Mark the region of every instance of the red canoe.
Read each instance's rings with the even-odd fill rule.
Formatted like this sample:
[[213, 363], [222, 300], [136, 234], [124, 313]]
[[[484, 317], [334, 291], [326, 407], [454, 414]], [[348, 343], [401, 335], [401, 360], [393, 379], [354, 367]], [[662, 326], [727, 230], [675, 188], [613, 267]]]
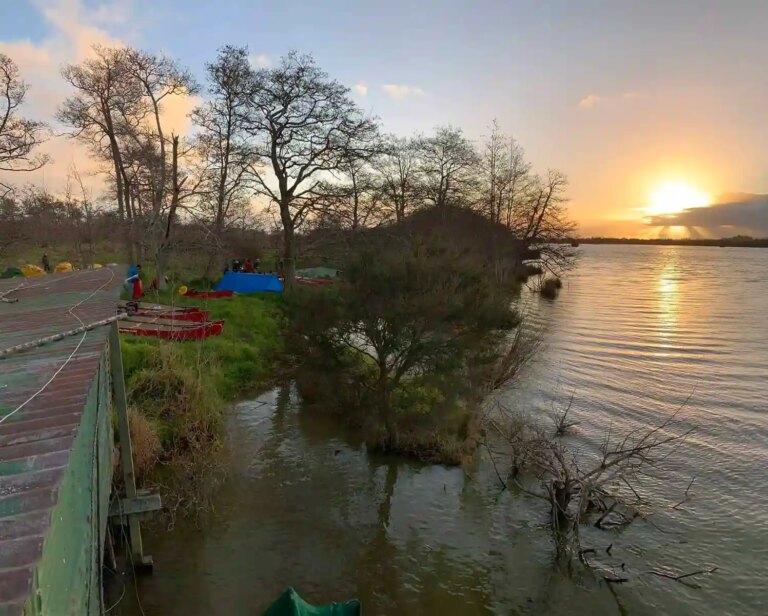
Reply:
[[185, 307], [154, 304], [143, 302], [120, 302], [120, 307], [128, 310], [131, 316], [141, 316], [155, 318], [179, 320], [180, 321], [208, 321], [210, 317], [210, 311], [203, 311], [197, 307]]
[[165, 319], [156, 317], [149, 317], [138, 315], [133, 315], [119, 322], [119, 332], [140, 336], [150, 336], [170, 340], [198, 340], [221, 334], [225, 321], [209, 321], [201, 322]]
[[171, 319], [177, 321], [183, 321], [204, 322], [209, 321], [210, 313], [207, 311], [201, 311], [197, 310], [188, 312], [171, 311], [167, 312], [147, 310], [139, 310], [132, 314], [139, 316], [144, 316], [163, 319]]

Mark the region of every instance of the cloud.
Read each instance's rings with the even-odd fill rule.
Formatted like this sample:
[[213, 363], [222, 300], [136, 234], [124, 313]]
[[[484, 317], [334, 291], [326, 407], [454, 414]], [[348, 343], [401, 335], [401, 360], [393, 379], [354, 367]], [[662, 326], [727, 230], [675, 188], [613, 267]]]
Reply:
[[[33, 42], [28, 39], [0, 41], [0, 51], [10, 57], [18, 66], [23, 79], [28, 83], [29, 89], [24, 105], [20, 110], [22, 116], [52, 124], [54, 135], [40, 147], [39, 152], [50, 155], [52, 162], [36, 172], [2, 172], [2, 179], [8, 183], [18, 186], [28, 182], [43, 184], [52, 193], [60, 193], [65, 187], [69, 170], [74, 164], [96, 196], [104, 192], [106, 178], [99, 174], [102, 164], [93, 160], [85, 147], [61, 134], [64, 128], [56, 125], [54, 118], [57, 109], [64, 99], [71, 94], [71, 89], [60, 75], [61, 65], [80, 62], [92, 54], [92, 45], [116, 46], [126, 43], [110, 29], [117, 28], [122, 34], [132, 21], [130, 0], [103, 1], [96, 6], [86, 5], [85, 0], [34, 0], [34, 4], [47, 25], [47, 34], [40, 42]], [[195, 97], [172, 97], [163, 102], [163, 113], [167, 131], [185, 134], [189, 129], [189, 113], [200, 101]]]
[[411, 95], [416, 95], [420, 96], [424, 95], [424, 91], [420, 88], [401, 84], [386, 84], [382, 86], [382, 91], [395, 100], [402, 100]]
[[249, 59], [251, 65], [257, 68], [269, 68], [273, 64], [271, 57], [263, 53], [258, 54], [250, 54]]
[[650, 217], [648, 224], [652, 226], [676, 226], [705, 229], [713, 236], [718, 237], [731, 236], [737, 233], [744, 233], [759, 237], [768, 237], [768, 195], [748, 194], [739, 194], [725, 197], [721, 203], [708, 207], [688, 209], [676, 214]]
[[593, 94], [588, 94], [579, 101], [578, 106], [579, 109], [589, 109], [595, 107], [599, 103], [604, 100], [603, 97]]
[[352, 87], [354, 92], [363, 97], [367, 95], [368, 90], [368, 86], [363, 82], [359, 82]]
[[586, 95], [578, 102], [577, 107], [583, 110], [591, 109], [596, 107], [623, 101], [632, 101], [646, 98], [646, 93], [639, 91], [628, 91], [621, 94], [607, 96], [599, 95], [592, 93]]

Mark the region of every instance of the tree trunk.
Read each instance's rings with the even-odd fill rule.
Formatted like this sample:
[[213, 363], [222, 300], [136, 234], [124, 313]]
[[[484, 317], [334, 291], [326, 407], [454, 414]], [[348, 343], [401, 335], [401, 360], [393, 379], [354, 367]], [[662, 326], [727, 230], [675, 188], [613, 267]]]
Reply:
[[180, 199], [181, 184], [179, 180], [178, 163], [178, 155], [179, 137], [176, 135], [172, 135], [172, 195], [171, 204], [167, 219], [165, 231], [157, 252], [156, 264], [157, 276], [157, 288], [164, 291], [167, 287], [165, 279], [166, 262], [170, 248], [170, 236]]
[[155, 263], [157, 286], [158, 290], [164, 290], [168, 287], [165, 282], [165, 276], [167, 261], [167, 248], [164, 243], [161, 243], [156, 252]]
[[292, 224], [284, 226], [283, 241], [283, 274], [286, 288], [293, 288], [295, 281], [295, 246], [294, 242], [295, 238], [294, 230]]
[[555, 481], [552, 486], [553, 501], [552, 504], [552, 512], [553, 518], [558, 527], [564, 527], [567, 522], [567, 513], [572, 495], [572, 491], [567, 482]]
[[389, 374], [386, 366], [383, 360], [379, 362], [379, 377], [377, 385], [377, 392], [379, 412], [379, 418], [384, 427], [386, 434], [385, 448], [390, 448], [394, 443], [396, 439], [395, 428], [392, 420], [390, 404], [390, 391]]

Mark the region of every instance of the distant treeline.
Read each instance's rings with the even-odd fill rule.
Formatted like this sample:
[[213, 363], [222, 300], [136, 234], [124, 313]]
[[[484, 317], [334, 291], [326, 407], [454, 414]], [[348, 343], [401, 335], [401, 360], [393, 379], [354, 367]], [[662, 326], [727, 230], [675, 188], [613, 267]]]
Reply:
[[660, 238], [654, 239], [624, 238], [597, 237], [587, 238], [580, 238], [574, 241], [583, 244], [620, 244], [643, 245], [664, 245], [687, 246], [744, 247], [768, 247], [768, 238], [754, 238], [746, 236], [735, 236], [730, 238], [710, 239], [664, 239]]

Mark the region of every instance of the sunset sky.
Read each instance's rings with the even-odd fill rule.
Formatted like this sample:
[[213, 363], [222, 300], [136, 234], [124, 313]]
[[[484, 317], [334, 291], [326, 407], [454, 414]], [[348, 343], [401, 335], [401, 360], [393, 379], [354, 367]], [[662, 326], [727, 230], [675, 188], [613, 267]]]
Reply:
[[[385, 130], [397, 133], [428, 132], [438, 123], [462, 126], [471, 138], [480, 140], [494, 117], [521, 142], [536, 169], [559, 168], [570, 177], [571, 214], [580, 224], [582, 234], [657, 236], [665, 226], [712, 224], [714, 212], [663, 218], [686, 205], [707, 205], [725, 193], [768, 193], [768, 3], [764, 0], [588, 1], [562, 0], [444, 2], [430, 1], [344, 2], [340, 0], [293, 2], [154, 0], [3, 0], [0, 4], [0, 51], [15, 59], [31, 86], [27, 115], [48, 120], [68, 91], [58, 75], [60, 64], [83, 59], [92, 43], [123, 42], [173, 55], [202, 79], [204, 66], [223, 44], [249, 45], [255, 64], [269, 65], [292, 48], [313, 53], [321, 67], [351, 87], [360, 105], [380, 117]], [[87, 170], [84, 153], [60, 137], [47, 145], [56, 163], [22, 180], [43, 182], [56, 191], [73, 161]], [[726, 224], [768, 235], [768, 200], [733, 194], [722, 199], [743, 205], [732, 222], [734, 209], [719, 210]], [[172, 110], [179, 126], [184, 125], [187, 107]], [[655, 227], [642, 222], [653, 214]]]

